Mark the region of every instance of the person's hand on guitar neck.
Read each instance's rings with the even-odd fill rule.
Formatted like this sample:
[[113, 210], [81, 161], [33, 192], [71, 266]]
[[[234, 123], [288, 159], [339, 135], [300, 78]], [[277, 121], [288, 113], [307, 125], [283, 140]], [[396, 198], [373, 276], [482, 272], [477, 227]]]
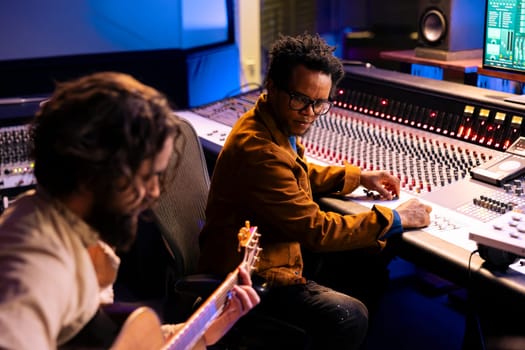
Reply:
[[260, 297], [252, 287], [250, 276], [246, 270], [240, 267], [238, 270], [239, 274], [239, 284], [234, 286], [231, 292], [231, 296], [225, 306], [223, 311], [213, 322], [204, 334], [204, 339], [207, 346], [214, 344], [222, 338], [240, 318], [246, 314], [260, 302]]

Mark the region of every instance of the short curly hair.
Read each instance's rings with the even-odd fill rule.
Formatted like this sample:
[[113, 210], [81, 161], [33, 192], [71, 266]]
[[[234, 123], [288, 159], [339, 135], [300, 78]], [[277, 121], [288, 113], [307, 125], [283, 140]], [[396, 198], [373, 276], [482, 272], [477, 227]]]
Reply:
[[141, 83], [129, 75], [113, 72], [99, 72], [66, 82], [58, 83], [55, 92], [37, 113], [31, 127], [32, 149], [35, 165], [34, 171], [38, 184], [52, 195], [58, 197], [72, 193], [82, 185], [87, 185], [91, 190], [108, 195], [116, 190], [116, 182], [124, 177], [130, 183], [143, 161], [154, 157], [162, 148], [169, 135], [180, 136], [178, 119], [174, 115], [165, 96], [157, 90]]
[[331, 97], [334, 92], [335, 88], [344, 75], [344, 69], [340, 60], [334, 56], [335, 47], [329, 45], [317, 34], [312, 34], [304, 33], [295, 37], [280, 35], [279, 39], [273, 43], [269, 52], [269, 66], [266, 78], [266, 85], [270, 79], [278, 88], [287, 90], [293, 68], [299, 65], [303, 65], [307, 68], [312, 70], [321, 71], [331, 76], [332, 80]]

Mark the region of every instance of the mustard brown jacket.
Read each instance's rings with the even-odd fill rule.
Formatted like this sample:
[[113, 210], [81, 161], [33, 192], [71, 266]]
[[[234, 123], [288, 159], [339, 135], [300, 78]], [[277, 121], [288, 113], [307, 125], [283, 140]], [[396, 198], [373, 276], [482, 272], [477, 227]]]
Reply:
[[322, 211], [314, 199], [314, 195], [332, 193], [349, 194], [360, 185], [360, 168], [349, 164], [342, 166], [322, 166], [310, 163], [304, 158], [304, 147], [298, 141], [297, 153], [292, 149], [288, 137], [279, 128], [266, 95], [262, 94], [253, 108], [245, 113], [234, 125], [217, 160], [213, 174], [206, 212], [206, 222], [200, 236], [201, 253], [199, 267], [202, 272], [225, 274], [234, 270], [242, 260], [242, 253], [238, 252], [237, 233], [247, 219], [261, 233], [260, 245], [263, 249], [258, 264], [257, 273], [268, 281], [271, 286], [277, 286], [304, 283], [301, 246], [316, 252], [338, 251], [372, 247], [382, 247], [385, 243], [380, 239], [392, 225], [394, 215], [390, 208], [377, 205], [369, 211], [354, 215], [343, 215], [334, 212]]

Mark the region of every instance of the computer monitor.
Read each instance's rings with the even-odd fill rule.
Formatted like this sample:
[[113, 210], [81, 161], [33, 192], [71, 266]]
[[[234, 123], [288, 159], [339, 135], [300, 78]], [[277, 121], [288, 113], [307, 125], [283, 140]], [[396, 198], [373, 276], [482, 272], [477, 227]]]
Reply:
[[[234, 14], [233, 0], [113, 0], [109, 1], [91, 0], [76, 1], [60, 0], [21, 0], [5, 2], [0, 8], [0, 97], [47, 93], [52, 91], [56, 81], [64, 80], [95, 71], [106, 70], [116, 70], [129, 73], [171, 95], [181, 96], [185, 91], [176, 91], [175, 81], [185, 79], [186, 70], [180, 67], [190, 55], [227, 45], [235, 45]], [[187, 105], [187, 98], [182, 98], [178, 104]]]
[[[485, 70], [491, 71], [500, 72], [502, 78], [519, 81], [525, 81], [525, 0], [487, 0], [485, 10], [485, 23], [484, 34], [483, 59], [482, 63]], [[521, 95], [508, 99], [512, 102], [525, 103], [525, 96]]]
[[485, 68], [493, 68], [512, 72], [525, 73], [525, 1], [521, 0], [487, 0], [486, 4], [485, 29], [483, 60], [483, 64]]

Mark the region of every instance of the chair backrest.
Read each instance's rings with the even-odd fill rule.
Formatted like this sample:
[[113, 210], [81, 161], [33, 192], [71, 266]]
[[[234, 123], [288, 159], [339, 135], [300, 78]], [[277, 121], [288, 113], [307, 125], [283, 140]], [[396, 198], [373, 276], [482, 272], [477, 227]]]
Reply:
[[[175, 170], [175, 174], [166, 174], [169, 181], [166, 185], [165, 191], [160, 197], [157, 204], [153, 210], [154, 216], [166, 244], [174, 260], [174, 265], [180, 277], [195, 273], [200, 253], [198, 239], [202, 227], [205, 221], [205, 209], [210, 183], [209, 175], [201, 143], [192, 125], [186, 120], [181, 118], [181, 137], [177, 140], [176, 149], [180, 149], [181, 143], [184, 143], [182, 155], [178, 160], [179, 164]], [[176, 151], [170, 161], [177, 161]]]
[[[174, 174], [167, 174], [167, 178], [171, 179], [153, 210], [155, 220], [163, 238], [174, 260], [174, 267], [177, 271], [178, 276], [174, 276], [179, 283], [177, 288], [170, 288], [166, 304], [163, 311], [164, 320], [170, 322], [184, 322], [195, 310], [197, 300], [205, 300], [201, 296], [208, 296], [222, 281], [207, 275], [195, 275], [200, 252], [198, 240], [201, 229], [205, 221], [205, 210], [210, 184], [209, 174], [205, 157], [200, 141], [192, 125], [186, 120], [182, 120], [181, 130], [185, 144], [183, 153]], [[223, 346], [217, 348], [247, 348], [247, 344], [263, 344], [255, 348], [267, 348], [278, 347], [284, 344], [293, 344], [286, 348], [308, 349], [309, 339], [305, 331], [274, 318], [250, 312], [251, 318], [244, 316], [244, 322], [238, 322], [231, 332], [231, 336], [222, 339]], [[177, 160], [176, 153], [172, 157], [172, 162]], [[180, 282], [187, 280], [181, 289]], [[203, 278], [192, 279], [190, 275]]]

